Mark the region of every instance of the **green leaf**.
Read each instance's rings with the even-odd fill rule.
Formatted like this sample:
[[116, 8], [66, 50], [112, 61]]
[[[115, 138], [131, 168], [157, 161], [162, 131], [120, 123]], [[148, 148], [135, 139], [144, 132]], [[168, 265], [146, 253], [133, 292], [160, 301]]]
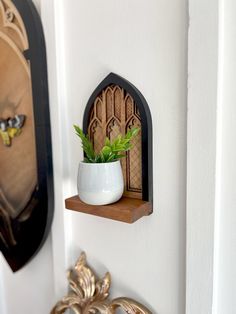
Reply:
[[112, 162], [127, 156], [121, 152], [129, 151], [133, 147], [131, 143], [132, 139], [137, 135], [141, 128], [133, 128], [128, 131], [124, 137], [120, 133], [112, 142], [106, 137], [104, 146], [99, 153], [100, 154], [95, 154], [92, 144], [88, 135], [85, 135], [80, 127], [74, 124], [74, 128], [76, 133], [80, 138], [82, 143], [82, 147], [85, 153], [84, 161], [90, 163], [95, 163]]
[[107, 162], [111, 162], [116, 160], [117, 158], [116, 159], [116, 154], [112, 153], [111, 155], [110, 153], [109, 159], [108, 157]]
[[111, 147], [107, 146], [104, 146], [102, 149], [102, 153], [105, 155], [109, 155], [111, 152]]
[[92, 143], [91, 142], [88, 135], [87, 136], [85, 135], [80, 127], [76, 125], [74, 125], [74, 128], [76, 132], [77, 136], [79, 136], [81, 140], [82, 144], [82, 147], [84, 151], [87, 158], [86, 160], [88, 160], [92, 163], [95, 158], [95, 154]]
[[106, 137], [105, 142], [105, 146], [110, 146], [111, 145], [110, 141], [108, 137]]

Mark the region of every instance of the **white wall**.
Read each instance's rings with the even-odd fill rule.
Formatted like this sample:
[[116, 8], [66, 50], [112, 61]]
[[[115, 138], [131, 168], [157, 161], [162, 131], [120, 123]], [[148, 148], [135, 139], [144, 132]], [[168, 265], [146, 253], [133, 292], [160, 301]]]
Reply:
[[187, 49], [187, 0], [150, 1], [142, 0], [119, 1], [101, 0], [97, 6], [92, 0], [64, 1], [67, 101], [64, 105], [64, 114], [68, 116], [69, 139], [70, 175], [74, 195], [76, 191], [76, 177], [78, 162], [82, 156], [79, 141], [73, 133], [72, 124], [82, 122], [83, 111], [90, 95], [99, 82], [111, 71], [123, 76], [139, 88], [148, 101], [153, 118], [154, 136], [154, 214], [137, 222], [133, 226], [72, 212], [72, 241], [69, 250], [72, 263], [82, 250], [86, 250], [90, 262], [97, 266], [102, 274], [107, 268], [111, 271], [113, 278], [113, 296], [125, 295], [136, 298], [152, 308], [154, 313], [183, 314], [185, 303], [185, 221], [186, 113], [186, 96], [187, 92], [186, 75]]
[[53, 274], [51, 248], [51, 238], [50, 236], [45, 245], [36, 258], [31, 261], [26, 267], [14, 274], [13, 274], [8, 265], [0, 254], [1, 273], [0, 275], [3, 288], [0, 300], [1, 307], [0, 305], [1, 314], [34, 313], [49, 313], [49, 310], [52, 308], [54, 299]]
[[[50, 97], [51, 105], [56, 199], [56, 210], [52, 232], [52, 236], [38, 256], [20, 273], [12, 275], [5, 264], [3, 274], [7, 308], [4, 314], [29, 313], [48, 313], [52, 302], [57, 298], [62, 297], [66, 289], [65, 274], [66, 267], [74, 263], [82, 250], [86, 251], [90, 262], [102, 275], [109, 268], [113, 278], [112, 296], [124, 295], [136, 298], [152, 309], [153, 313], [176, 314], [183, 314], [185, 305], [185, 200], [186, 154], [187, 40], [187, 0], [122, 0], [118, 1], [104, 0], [97, 2], [89, 0], [59, 0], [37, 1], [37, 5], [41, 4], [41, 11], [47, 43]], [[154, 140], [154, 214], [137, 222], [133, 226], [64, 210], [63, 199], [76, 192], [76, 177], [78, 162], [82, 156], [79, 143], [72, 129], [72, 124], [76, 122], [81, 124], [83, 111], [90, 94], [100, 81], [111, 71], [121, 75], [137, 86], [147, 99], [153, 116]], [[28, 296], [30, 292], [30, 303], [28, 297], [24, 299], [22, 295]]]
[[[236, 271], [235, 190], [235, 140], [236, 96], [235, 92], [236, 54], [236, 5], [234, 0], [189, 0], [189, 9], [188, 124], [187, 235], [187, 269], [186, 308], [185, 312], [185, 255], [186, 145], [187, 47], [188, 9], [187, 0], [122, 0], [118, 1], [104, 0], [97, 2], [89, 0], [35, 0], [42, 17], [47, 43], [50, 97], [52, 120], [55, 197], [55, 216], [51, 235], [39, 255], [25, 268], [14, 276], [0, 255], [0, 314], [32, 313], [37, 314], [47, 313], [56, 299], [62, 297], [66, 290], [65, 269], [74, 263], [82, 250], [86, 251], [90, 262], [101, 275], [109, 268], [113, 277], [112, 296], [124, 295], [137, 298], [158, 314], [235, 314]], [[96, 85], [111, 71], [118, 73], [129, 80], [138, 87], [147, 99], [153, 116], [154, 138], [154, 214], [137, 222], [133, 226], [64, 210], [64, 198], [76, 192], [76, 177], [78, 162], [82, 156], [78, 140], [73, 133], [72, 123], [81, 123], [85, 104]]]
[[214, 251], [216, 196], [217, 143], [218, 137], [217, 123], [218, 101], [219, 43], [219, 1], [213, 0], [206, 1], [204, 0], [189, 0], [189, 30], [188, 53], [188, 114], [187, 145], [187, 218], [186, 222], [187, 228], [187, 236], [186, 241], [187, 245], [186, 290], [186, 314], [208, 314], [212, 313], [213, 292], [214, 280]]
[[236, 110], [235, 103], [236, 99], [235, 84], [236, 63], [235, 59], [236, 47], [236, 3], [232, 0], [220, 0], [198, 1], [190, 0], [189, 10], [190, 14], [189, 37], [188, 122], [188, 147], [187, 158], [188, 162], [187, 199], [187, 269], [186, 314], [234, 314], [236, 307], [235, 295], [236, 287], [236, 233], [235, 229], [236, 217], [236, 204], [235, 189], [236, 169], [235, 164], [236, 150], [234, 145], [236, 130], [235, 126]]
[[224, 35], [222, 39], [223, 58], [222, 87], [222, 104], [221, 127], [222, 131], [221, 138], [221, 168], [220, 191], [220, 205], [218, 215], [218, 232], [217, 255], [217, 265], [216, 269], [217, 273], [216, 290], [216, 314], [234, 314], [236, 307], [236, 300], [235, 296], [236, 288], [236, 222], [236, 190], [235, 186], [236, 178], [236, 168], [235, 164], [236, 156], [235, 140], [236, 130], [236, 91], [235, 87], [236, 75], [236, 4], [234, 0], [225, 0], [222, 9], [223, 16], [222, 25]]
[[5, 283], [2, 277], [3, 271], [3, 264], [1, 261], [0, 266], [0, 272], [1, 276], [0, 285], [0, 313], [5, 314], [6, 312], [6, 305], [5, 290], [6, 290], [5, 287]]

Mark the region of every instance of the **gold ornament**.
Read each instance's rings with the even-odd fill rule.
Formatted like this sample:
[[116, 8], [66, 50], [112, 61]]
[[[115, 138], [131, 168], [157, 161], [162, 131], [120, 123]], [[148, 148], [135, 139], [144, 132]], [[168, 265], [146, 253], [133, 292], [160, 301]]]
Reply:
[[108, 300], [110, 286], [111, 284], [111, 277], [109, 273], [105, 274], [104, 278], [97, 280], [91, 268], [87, 266], [85, 253], [82, 253], [78, 261], [75, 266], [74, 270], [70, 270], [68, 273], [68, 279], [71, 290], [71, 292], [55, 305], [50, 314], [64, 314], [68, 309], [72, 310], [76, 314], [94, 314], [98, 313], [103, 314], [115, 314], [116, 310], [120, 309], [129, 314], [151, 314], [153, 313], [141, 304], [131, 299], [123, 297], [121, 298], [117, 298], [111, 301]]

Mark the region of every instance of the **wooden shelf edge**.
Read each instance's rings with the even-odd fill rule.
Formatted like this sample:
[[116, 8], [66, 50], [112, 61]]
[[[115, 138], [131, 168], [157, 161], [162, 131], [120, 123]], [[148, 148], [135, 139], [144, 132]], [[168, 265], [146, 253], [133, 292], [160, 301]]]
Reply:
[[83, 203], [77, 195], [65, 200], [65, 205], [67, 209], [79, 212], [97, 216], [114, 220], [131, 224], [143, 217], [152, 214], [152, 202], [147, 202], [142, 200], [123, 197], [117, 202], [112, 204], [99, 206], [97, 205], [91, 205]]

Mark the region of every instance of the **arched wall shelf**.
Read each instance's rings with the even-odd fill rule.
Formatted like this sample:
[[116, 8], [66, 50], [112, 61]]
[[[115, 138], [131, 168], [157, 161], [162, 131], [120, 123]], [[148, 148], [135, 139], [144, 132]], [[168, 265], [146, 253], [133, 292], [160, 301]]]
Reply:
[[103, 206], [93, 206], [82, 203], [79, 198], [75, 196], [66, 200], [66, 208], [74, 210], [130, 223], [132, 223], [143, 216], [152, 214], [153, 192], [152, 148], [152, 123], [151, 114], [147, 103], [145, 99], [138, 89], [126, 80], [111, 72], [97, 87], [89, 99], [84, 113], [83, 122], [83, 131], [88, 134], [94, 145], [95, 150], [99, 151], [104, 142], [106, 136], [111, 139], [120, 133], [124, 135], [128, 129], [135, 126], [140, 128], [141, 130], [135, 141], [134, 149], [127, 153], [127, 156], [121, 161], [123, 171], [125, 187], [123, 198], [114, 204]]

